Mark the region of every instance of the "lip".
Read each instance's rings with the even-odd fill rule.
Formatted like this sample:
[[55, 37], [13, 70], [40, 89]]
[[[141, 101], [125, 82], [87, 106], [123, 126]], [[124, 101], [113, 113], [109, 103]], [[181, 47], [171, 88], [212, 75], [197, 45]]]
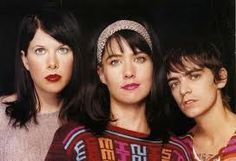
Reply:
[[184, 100], [183, 103], [184, 107], [190, 107], [196, 102], [198, 101], [194, 99], [187, 99], [189, 100]]
[[48, 81], [52, 82], [56, 82], [60, 80], [61, 78], [61, 76], [57, 74], [51, 74], [47, 76], [44, 78]]
[[131, 84], [127, 84], [121, 87], [122, 89], [129, 90], [134, 90], [140, 86], [140, 84], [134, 83], [129, 83]]

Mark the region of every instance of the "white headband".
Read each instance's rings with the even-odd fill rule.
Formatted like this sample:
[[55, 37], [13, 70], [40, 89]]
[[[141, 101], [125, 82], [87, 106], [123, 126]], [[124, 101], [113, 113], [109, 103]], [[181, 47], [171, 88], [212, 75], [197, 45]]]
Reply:
[[138, 23], [134, 21], [128, 20], [120, 20], [111, 24], [103, 30], [103, 31], [100, 35], [97, 42], [97, 59], [98, 63], [102, 63], [101, 62], [102, 53], [108, 38], [114, 34], [116, 32], [122, 30], [131, 30], [136, 32], [140, 34], [145, 40], [149, 46], [152, 51], [152, 44], [150, 36], [147, 31], [145, 27]]

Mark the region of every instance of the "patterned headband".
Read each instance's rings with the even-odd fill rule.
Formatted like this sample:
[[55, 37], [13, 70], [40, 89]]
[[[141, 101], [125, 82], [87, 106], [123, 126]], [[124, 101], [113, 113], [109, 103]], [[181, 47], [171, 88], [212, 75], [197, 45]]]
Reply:
[[101, 62], [102, 53], [108, 38], [114, 34], [116, 32], [122, 30], [131, 30], [136, 32], [140, 34], [145, 40], [149, 46], [152, 51], [152, 44], [150, 36], [147, 31], [145, 27], [138, 23], [134, 21], [128, 20], [120, 20], [113, 23], [104, 29], [102, 33], [100, 35], [97, 42], [97, 59], [98, 63], [102, 63]]

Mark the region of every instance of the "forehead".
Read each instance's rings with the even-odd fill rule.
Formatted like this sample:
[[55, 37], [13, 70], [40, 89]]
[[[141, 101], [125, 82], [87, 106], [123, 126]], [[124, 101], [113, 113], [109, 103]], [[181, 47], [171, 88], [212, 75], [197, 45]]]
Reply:
[[39, 28], [38, 28], [35, 33], [34, 37], [33, 38], [30, 42], [30, 46], [39, 45], [48, 45], [57, 44], [55, 45], [62, 44], [56, 40], [56, 39], [52, 37], [41, 29]]
[[193, 71], [195, 71], [203, 68], [201, 67], [200, 66], [196, 64], [191, 61], [187, 60], [182, 60], [182, 63], [180, 64], [173, 64], [172, 62], [171, 66], [171, 70], [170, 68], [167, 74], [168, 79], [170, 77], [171, 77], [179, 75], [186, 75], [186, 73]]
[[174, 61], [172, 60], [171, 62], [167, 63], [167, 71], [168, 73], [173, 72], [177, 73], [186, 72], [190, 71], [190, 70], [202, 68], [205, 66], [201, 64], [198, 60], [186, 58], [187, 57], [181, 57], [179, 60], [178, 57], [176, 61]]

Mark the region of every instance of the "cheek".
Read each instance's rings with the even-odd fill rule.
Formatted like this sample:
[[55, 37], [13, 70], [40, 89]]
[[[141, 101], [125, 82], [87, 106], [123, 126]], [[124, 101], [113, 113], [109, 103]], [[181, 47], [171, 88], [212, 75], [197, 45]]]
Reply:
[[60, 67], [61, 69], [59, 70], [62, 70], [64, 74], [68, 75], [70, 77], [72, 75], [73, 65], [73, 57], [69, 58], [71, 57], [67, 58], [62, 61], [61, 62], [61, 66]]
[[173, 91], [171, 92], [172, 96], [177, 103], [179, 105], [181, 101], [181, 97], [178, 93], [177, 91]]
[[120, 82], [121, 81], [119, 77], [117, 76], [119, 75], [113, 72], [109, 72], [111, 73], [106, 73], [104, 76], [104, 77], [106, 81], [108, 86], [113, 84], [114, 85], [118, 85]]
[[42, 62], [31, 60], [30, 59], [28, 63], [29, 71], [31, 74], [32, 75], [38, 75], [36, 74], [41, 73], [44, 66], [44, 64]]
[[144, 78], [148, 80], [152, 80], [153, 78], [153, 65], [150, 63], [144, 66], [140, 66], [138, 69], [137, 67], [137, 75], [138, 73], [140, 77], [143, 78]]
[[122, 78], [122, 69], [120, 68], [112, 68], [114, 69], [109, 68], [108, 70], [108, 68], [104, 68], [103, 74], [104, 76], [105, 81], [109, 84], [115, 84], [117, 83], [118, 85], [121, 80]]
[[[151, 66], [149, 69], [149, 70], [144, 71], [141, 75], [141, 77], [144, 77], [146, 79], [144, 81], [146, 82], [150, 89], [151, 89], [151, 88], [153, 84], [153, 79], [154, 81], [153, 76], [154, 78], [153, 74], [153, 70]], [[145, 76], [146, 74], [146, 78]]]

